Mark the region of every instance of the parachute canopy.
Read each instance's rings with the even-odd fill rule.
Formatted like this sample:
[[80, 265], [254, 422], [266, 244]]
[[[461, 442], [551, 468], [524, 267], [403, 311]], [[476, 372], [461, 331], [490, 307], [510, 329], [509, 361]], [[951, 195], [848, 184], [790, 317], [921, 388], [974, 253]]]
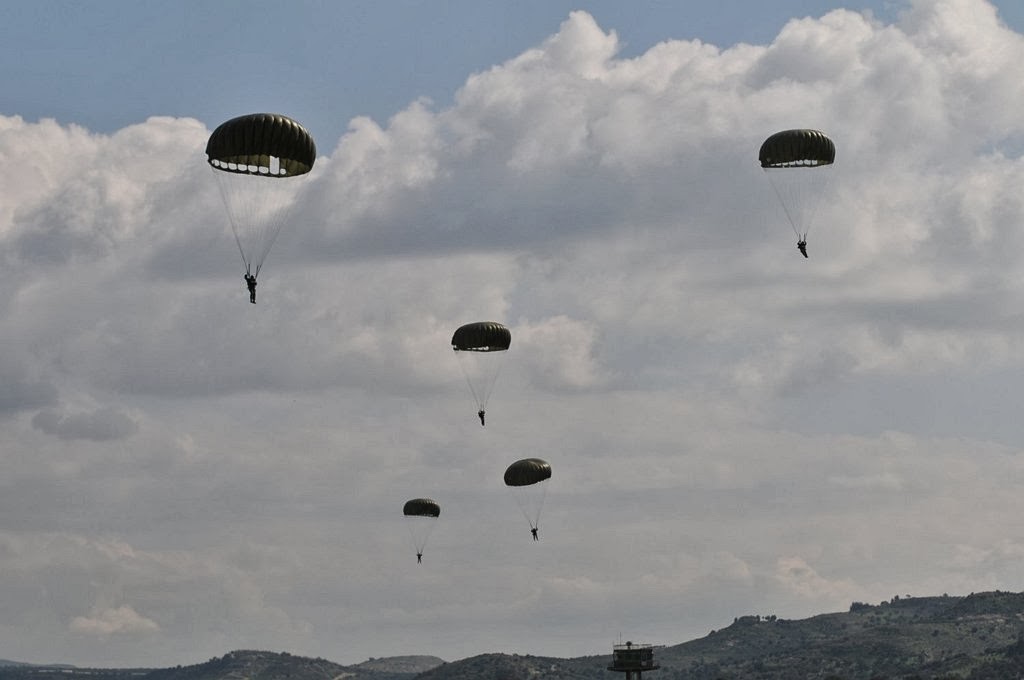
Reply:
[[247, 274], [258, 275], [267, 256], [296, 202], [294, 179], [310, 173], [316, 157], [316, 148], [310, 133], [294, 120], [280, 114], [258, 113], [235, 118], [218, 126], [210, 136], [206, 150], [208, 161], [216, 179]]
[[509, 329], [499, 323], [491, 321], [469, 323], [460, 327], [453, 334], [451, 343], [462, 371], [479, 410], [478, 414], [483, 425], [483, 416], [501, 368], [503, 358], [510, 346], [511, 336]]
[[279, 114], [257, 113], [234, 118], [218, 126], [210, 136], [206, 150], [209, 164], [216, 169], [231, 173], [261, 175], [272, 177], [294, 176], [307, 173], [312, 169], [316, 156], [315, 144], [309, 132], [295, 120]]
[[440, 508], [437, 502], [429, 498], [416, 498], [406, 502], [403, 507], [404, 520], [409, 530], [415, 549], [417, 557], [417, 562], [421, 562], [425, 547], [435, 523], [440, 513]]
[[511, 339], [510, 330], [500, 323], [487, 321], [467, 324], [458, 328], [453, 335], [451, 343], [455, 351], [491, 352], [509, 350]]
[[762, 168], [814, 167], [833, 164], [835, 157], [835, 145], [823, 132], [809, 129], [794, 129], [777, 132], [764, 141], [760, 149], [759, 158]]
[[831, 139], [820, 131], [808, 129], [793, 129], [776, 133], [767, 138], [760, 147], [759, 158], [761, 167], [768, 176], [788, 221], [798, 238], [804, 241], [831, 178], [831, 171], [835, 158], [835, 146]]
[[535, 541], [537, 539], [537, 529], [548, 486], [545, 482], [551, 477], [551, 466], [545, 461], [538, 458], [529, 458], [517, 461], [509, 466], [504, 473], [504, 482], [516, 498], [517, 503], [528, 521]]
[[440, 513], [440, 508], [438, 503], [432, 499], [426, 498], [418, 498], [407, 501], [404, 505], [403, 510], [403, 515], [411, 517], [438, 517]]
[[545, 461], [538, 458], [528, 458], [517, 461], [509, 466], [504, 473], [504, 481], [507, 486], [514, 487], [533, 485], [551, 478], [551, 466]]

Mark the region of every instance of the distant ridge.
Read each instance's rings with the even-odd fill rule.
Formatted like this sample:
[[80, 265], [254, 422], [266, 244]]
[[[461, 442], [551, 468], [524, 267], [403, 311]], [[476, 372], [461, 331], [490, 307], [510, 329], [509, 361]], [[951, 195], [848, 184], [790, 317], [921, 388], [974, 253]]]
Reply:
[[[698, 639], [657, 649], [655, 658], [662, 668], [645, 676], [645, 680], [880, 680], [1017, 680], [1024, 677], [1024, 594], [995, 591], [959, 596], [916, 597], [897, 596], [876, 605], [854, 602], [846, 612], [824, 614], [800, 620], [783, 620], [770, 613], [735, 617], [732, 624]], [[201, 664], [162, 669], [93, 669], [0, 662], [0, 680], [87, 680], [70, 676], [89, 676], [88, 680], [620, 680], [622, 676], [608, 672], [612, 641], [608, 641], [606, 654], [566, 659], [513, 654], [484, 654], [448, 663], [434, 656], [402, 656], [379, 658], [348, 666], [284, 653], [239, 650]]]
[[[796, 680], [813, 678], [823, 680], [1014, 680], [1024, 677], [1024, 594], [997, 591], [960, 597], [895, 597], [879, 604], [853, 603], [847, 612], [824, 614], [801, 620], [784, 620], [770, 614], [738, 616], [731, 625], [702, 638], [656, 650], [655, 658], [661, 668], [644, 676], [646, 680]], [[417, 680], [506, 680], [532, 678], [547, 680], [595, 679], [622, 680], [622, 676], [605, 670], [611, 657], [611, 640], [606, 655], [565, 659], [524, 655], [487, 654], [449, 663], [422, 674]]]
[[659, 650], [658, 659], [663, 668], [675, 669], [677, 680], [717, 677], [760, 678], [767, 680], [817, 677], [837, 680], [934, 679], [1000, 680], [1019, 677], [1024, 670], [1024, 658], [1019, 654], [1024, 634], [1024, 594], [995, 591], [959, 597], [894, 597], [877, 605], [854, 602], [847, 612], [821, 615], [801, 620], [783, 620], [771, 615], [737, 617], [730, 626], [697, 640]]
[[344, 666], [324, 659], [296, 656], [286, 653], [241, 650], [232, 652], [202, 664], [151, 671], [145, 676], [146, 680], [411, 680], [424, 671], [444, 663], [441, 658], [424, 656], [405, 656], [371, 659], [355, 666]]
[[357, 665], [345, 666], [322, 659], [297, 656], [286, 653], [250, 650], [238, 650], [199, 664], [159, 669], [145, 668], [89, 668], [69, 666], [22, 664], [0, 665], [0, 680], [87, 680], [123, 680], [411, 680], [421, 673], [444, 663], [442, 659], [430, 656], [401, 656], [372, 659]]

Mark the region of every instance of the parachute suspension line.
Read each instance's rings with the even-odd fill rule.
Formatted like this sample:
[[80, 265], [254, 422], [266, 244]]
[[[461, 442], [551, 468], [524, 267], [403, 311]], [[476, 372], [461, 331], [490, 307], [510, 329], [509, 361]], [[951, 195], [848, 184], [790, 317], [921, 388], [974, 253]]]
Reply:
[[493, 352], [465, 349], [459, 349], [455, 351], [458, 362], [471, 393], [480, 410], [485, 410], [502, 368], [505, 352]]
[[539, 525], [539, 517], [546, 497], [547, 485], [542, 483], [536, 485], [532, 485], [540, 488], [521, 487], [514, 489], [517, 503], [532, 529], [537, 529]]
[[485, 405], [478, 395], [470, 372], [464, 367], [462, 362], [460, 362], [460, 367], [463, 371], [464, 377], [474, 399], [474, 400], [478, 405], [481, 410], [485, 410]]
[[503, 363], [504, 356], [495, 358], [497, 359], [493, 362], [495, 366], [486, 383], [484, 386], [485, 391], [480, 401], [480, 407], [482, 410], [486, 410], [487, 405], [501, 371]]
[[[234, 211], [229, 209], [227, 215], [230, 226], [247, 274], [251, 274], [251, 262], [247, 260], [245, 254], [239, 235], [239, 230], [236, 220]], [[210, 166], [213, 173], [224, 204], [229, 207], [233, 205], [234, 201], [229, 191], [229, 182], [221, 178], [222, 172]]]
[[406, 523], [417, 554], [422, 554], [424, 550], [435, 523], [435, 518], [419, 517], [409, 517]]
[[486, 411], [486, 406], [481, 400], [477, 394], [475, 390], [471, 380], [467, 377], [466, 381], [469, 386], [472, 395], [480, 410]]
[[248, 272], [258, 276], [264, 262], [284, 225], [288, 222], [298, 201], [294, 197], [295, 184], [292, 177], [262, 177], [221, 171], [211, 167], [227, 209], [229, 223], [244, 264]]
[[786, 216], [787, 220], [790, 224], [792, 229], [799, 240], [806, 240], [807, 233], [806, 226], [804, 233], [801, 233], [797, 225], [798, 221], [790, 210], [788, 196], [784, 197], [779, 187], [777, 182], [772, 179], [772, 170], [767, 168], [763, 170], [768, 175], [770, 183]]

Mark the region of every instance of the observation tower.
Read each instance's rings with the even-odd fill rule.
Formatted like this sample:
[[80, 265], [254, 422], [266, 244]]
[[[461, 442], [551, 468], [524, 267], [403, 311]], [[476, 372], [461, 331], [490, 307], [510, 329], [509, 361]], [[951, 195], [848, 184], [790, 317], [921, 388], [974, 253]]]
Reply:
[[634, 643], [629, 640], [623, 644], [613, 644], [612, 664], [606, 668], [611, 671], [626, 673], [626, 680], [640, 680], [642, 672], [656, 670], [661, 667], [655, 662], [653, 654], [656, 645]]

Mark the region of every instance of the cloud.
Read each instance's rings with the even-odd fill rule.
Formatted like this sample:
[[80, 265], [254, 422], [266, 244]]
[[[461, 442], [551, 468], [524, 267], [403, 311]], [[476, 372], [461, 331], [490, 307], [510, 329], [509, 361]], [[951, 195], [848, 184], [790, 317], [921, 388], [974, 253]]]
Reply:
[[[272, 307], [280, 285], [290, 285], [288, 304], [246, 343], [238, 342], [235, 328], [217, 326], [213, 299], [196, 294], [184, 307], [174, 294], [197, 286], [179, 282], [184, 271], [223, 278], [232, 256], [220, 204], [200, 154], [205, 132], [195, 120], [156, 118], [107, 136], [8, 118], [6, 145], [34, 171], [52, 179], [20, 204], [11, 236], [27, 265], [99, 258], [110, 268], [91, 293], [76, 288], [75, 308], [55, 298], [75, 283], [56, 271], [49, 287], [26, 290], [34, 306], [55, 307], [80, 327], [67, 345], [96, 366], [96, 378], [150, 392], [179, 393], [276, 387], [297, 383], [294, 361], [275, 359], [259, 334], [303, 325], [343, 310], [356, 318], [380, 315], [373, 308], [406, 290], [435, 291], [422, 307], [450, 306], [446, 277], [463, 257], [528, 253], [529, 268], [502, 274], [513, 286], [491, 303], [494, 313], [520, 307], [609, 324], [629, 322], [636, 311], [685, 314], [687, 331], [712, 340], [735, 330], [780, 341], [770, 324], [819, 305], [835, 311], [824, 356], [811, 371], [780, 373], [769, 354], [736, 344], [727, 370], [773, 375], [781, 392], [918, 357], [943, 366], [950, 341], [911, 312], [925, 305], [952, 321], [1013, 281], [971, 270], [949, 250], [966, 244], [975, 258], [998, 251], [1006, 278], [1018, 269], [998, 243], [1019, 238], [1007, 226], [1023, 213], [1013, 188], [1020, 162], [989, 155], [974, 163], [975, 148], [996, 149], [1013, 130], [996, 133], [980, 121], [1002, 116], [1009, 100], [964, 115], [956, 106], [968, 81], [986, 91], [1010, 71], [1021, 40], [985, 12], [971, 26], [1001, 46], [988, 51], [943, 18], [967, 11], [962, 3], [917, 6], [896, 25], [886, 27], [848, 10], [790, 22], [771, 45], [717, 48], [694, 41], [667, 41], [632, 59], [618, 58], [618, 38], [583, 12], [573, 12], [552, 38], [503, 64], [470, 76], [451, 107], [437, 111], [418, 101], [383, 126], [360, 119], [311, 175], [294, 222], [283, 233], [268, 265], [261, 301]], [[762, 224], [774, 201], [751, 160], [761, 139], [807, 109], [817, 111], [805, 124], [827, 128], [840, 146], [834, 191], [811, 240], [822, 256], [806, 265], [827, 278], [823, 290], [807, 295], [805, 274], [777, 277], [784, 226]], [[350, 383], [357, 364], [373, 366], [386, 339], [358, 336], [349, 324], [332, 332], [351, 348], [342, 364], [315, 367], [297, 382]], [[387, 259], [398, 256], [436, 260], [434, 280], [396, 286]], [[868, 322], [919, 342], [887, 348], [893, 360], [878, 363], [859, 336]], [[108, 301], [155, 320], [144, 328], [123, 327], [131, 316], [87, 317]], [[547, 290], [530, 289], [523, 279], [540, 265], [567, 268], [549, 276]], [[911, 81], [931, 90], [907, 94], [905, 83], [871, 79], [909, 71], [907, 63], [916, 67]], [[895, 323], [878, 320], [897, 290], [908, 314]], [[573, 284], [581, 278], [620, 286], [599, 298]], [[963, 56], [938, 69], [934, 52], [952, 46]], [[564, 381], [596, 384], [601, 378], [579, 366]], [[270, 377], [240, 376], [240, 367], [272, 366]], [[947, 113], [956, 117], [935, 127], [913, 117]], [[330, 261], [343, 261], [360, 279], [326, 269]], [[621, 376], [617, 356], [595, 357]], [[970, 352], [977, 335], [953, 340]], [[485, 285], [477, 275], [463, 282], [464, 290]], [[141, 284], [155, 273], [178, 281]], [[715, 297], [722, 285], [732, 286], [729, 301]], [[364, 285], [380, 292], [361, 298], [353, 294]], [[31, 155], [32, 145], [65, 151]], [[141, 339], [123, 358], [121, 344]], [[610, 260], [612, 254], [629, 254], [626, 264]], [[322, 309], [294, 307], [314, 299]], [[274, 279], [275, 265], [293, 274]], [[969, 79], [984, 67], [982, 83]]]
[[0, 368], [0, 381], [5, 386], [0, 392], [0, 416], [50, 405], [57, 399], [58, 390], [51, 381], [31, 376], [25, 369], [8, 366]]
[[515, 329], [516, 352], [522, 356], [521, 363], [530, 366], [531, 376], [535, 383], [544, 387], [559, 389], [577, 389], [595, 387], [601, 383], [603, 370], [597, 365], [595, 354], [597, 341], [595, 329], [591, 324], [560, 316], [533, 324], [529, 323], [517, 325]]
[[64, 440], [84, 439], [94, 441], [109, 441], [125, 438], [137, 432], [139, 424], [129, 416], [116, 409], [109, 407], [103, 407], [90, 412], [69, 414], [60, 412], [54, 409], [48, 409], [38, 412], [32, 419], [33, 427]]
[[167, 190], [178, 192], [184, 163], [197, 160], [196, 150], [204, 130], [194, 120], [153, 117], [144, 124], [131, 126], [111, 135], [95, 135], [75, 126], [63, 129], [46, 120], [34, 125], [13, 118], [0, 133], [0, 144], [11, 159], [19, 161], [19, 177], [38, 179], [24, 195], [13, 215], [13, 229], [8, 235], [20, 260], [30, 265], [62, 265], [103, 258], [123, 249], [128, 241], [152, 233], [146, 225], [163, 226], [164, 217], [175, 202], [166, 197]]
[[159, 632], [160, 626], [150, 619], [140, 616], [131, 606], [123, 605], [116, 608], [107, 608], [93, 612], [88, 616], [77, 616], [70, 622], [70, 630], [75, 633], [98, 636], [144, 634]]
[[856, 591], [849, 579], [830, 580], [823, 577], [801, 557], [795, 556], [780, 557], [777, 563], [776, 578], [784, 587], [793, 591], [803, 597], [819, 601], [829, 601], [835, 603], [845, 603]]

